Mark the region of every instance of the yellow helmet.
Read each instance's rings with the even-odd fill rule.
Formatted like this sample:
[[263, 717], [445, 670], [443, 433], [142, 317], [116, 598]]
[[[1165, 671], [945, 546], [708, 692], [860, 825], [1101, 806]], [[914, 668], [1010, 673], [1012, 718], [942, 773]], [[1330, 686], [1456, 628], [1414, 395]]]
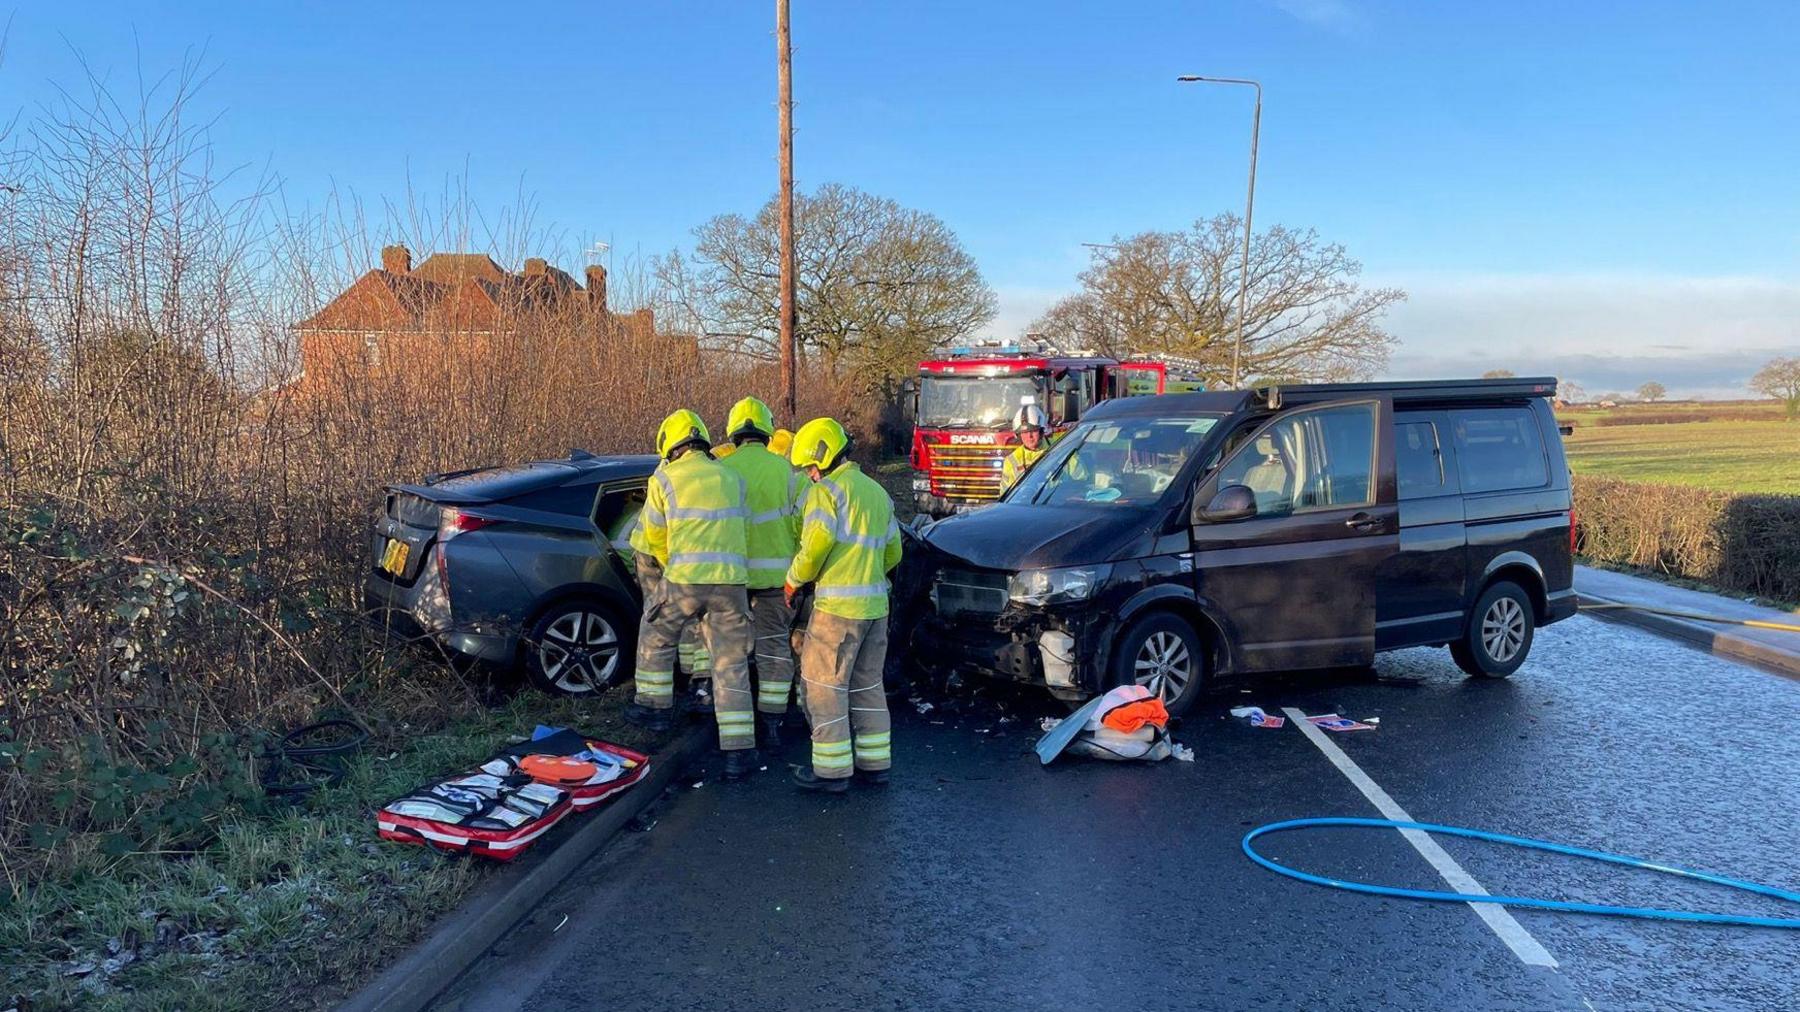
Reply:
[[839, 460], [849, 447], [850, 439], [846, 431], [837, 420], [827, 417], [820, 417], [806, 423], [794, 434], [790, 460], [795, 467], [815, 466], [828, 471]]
[[794, 436], [792, 431], [785, 429], [776, 429], [771, 436], [768, 444], [769, 450], [785, 460], [790, 454]]
[[747, 397], [737, 402], [730, 410], [726, 428], [727, 437], [735, 442], [751, 436], [759, 436], [767, 441], [775, 431], [772, 413], [767, 404], [755, 397]]
[[696, 413], [687, 409], [680, 409], [669, 415], [660, 425], [656, 435], [656, 453], [665, 460], [671, 459], [677, 451], [698, 442], [709, 449], [711, 441], [709, 432], [702, 418]]

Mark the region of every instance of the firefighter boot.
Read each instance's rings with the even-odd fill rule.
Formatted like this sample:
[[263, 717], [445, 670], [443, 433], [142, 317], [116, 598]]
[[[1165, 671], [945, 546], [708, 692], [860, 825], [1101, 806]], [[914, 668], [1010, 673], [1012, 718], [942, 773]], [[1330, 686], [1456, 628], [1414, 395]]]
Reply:
[[795, 769], [792, 779], [796, 787], [802, 790], [825, 793], [846, 793], [849, 787], [849, 778], [819, 778], [810, 767], [800, 767]]
[[761, 756], [757, 749], [736, 749], [725, 752], [723, 779], [729, 782], [736, 782], [745, 780], [761, 766]]

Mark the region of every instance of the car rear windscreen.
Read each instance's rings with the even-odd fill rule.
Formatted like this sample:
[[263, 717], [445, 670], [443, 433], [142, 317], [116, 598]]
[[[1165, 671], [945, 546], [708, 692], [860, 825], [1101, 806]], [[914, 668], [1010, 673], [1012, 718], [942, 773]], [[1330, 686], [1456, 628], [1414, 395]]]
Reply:
[[508, 467], [498, 467], [449, 478], [430, 486], [432, 490], [453, 498], [501, 500], [560, 484], [575, 473], [575, 469], [565, 464], [550, 462], [542, 462]]

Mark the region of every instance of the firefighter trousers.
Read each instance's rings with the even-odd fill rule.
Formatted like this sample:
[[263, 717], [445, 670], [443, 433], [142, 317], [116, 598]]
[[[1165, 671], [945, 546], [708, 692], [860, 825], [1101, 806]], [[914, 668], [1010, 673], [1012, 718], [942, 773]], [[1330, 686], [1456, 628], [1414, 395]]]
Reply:
[[812, 759], [815, 775], [826, 780], [850, 777], [854, 768], [869, 771], [887, 770], [891, 765], [891, 728], [882, 680], [887, 648], [887, 618], [849, 619], [815, 609], [808, 624], [800, 673], [805, 685], [807, 712], [812, 724]]
[[[686, 677], [684, 684], [690, 684], [696, 678], [709, 678], [711, 674], [710, 656], [702, 640], [700, 624], [694, 623], [684, 629], [678, 644], [678, 672]], [[647, 611], [653, 598], [660, 593], [664, 580], [662, 569], [643, 555], [637, 557], [636, 570]], [[672, 700], [674, 681], [672, 671], [670, 696]], [[659, 704], [645, 703], [654, 706]]]
[[647, 595], [638, 638], [635, 702], [647, 707], [665, 709], [673, 707], [674, 671], [681, 639], [688, 629], [695, 627], [713, 660], [714, 702], [721, 750], [753, 749], [755, 742], [755, 715], [748, 670], [753, 638], [746, 591], [742, 585], [680, 584], [662, 580], [654, 595]]
[[754, 651], [757, 685], [756, 708], [759, 713], [778, 716], [786, 714], [793, 681], [794, 661], [790, 638], [794, 611], [786, 604], [782, 588], [750, 591], [749, 598], [755, 642]]

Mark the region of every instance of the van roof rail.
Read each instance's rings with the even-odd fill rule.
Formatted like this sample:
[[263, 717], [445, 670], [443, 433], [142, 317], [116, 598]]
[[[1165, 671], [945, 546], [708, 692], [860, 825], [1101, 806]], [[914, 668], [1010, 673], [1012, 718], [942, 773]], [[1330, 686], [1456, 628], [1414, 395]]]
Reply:
[[1268, 385], [1251, 391], [1256, 399], [1274, 408], [1286, 401], [1298, 398], [1310, 401], [1328, 397], [1351, 396], [1358, 394], [1388, 394], [1398, 401], [1447, 401], [1555, 397], [1557, 381], [1555, 377], [1510, 377], [1491, 379], [1458, 379], [1322, 384]]

